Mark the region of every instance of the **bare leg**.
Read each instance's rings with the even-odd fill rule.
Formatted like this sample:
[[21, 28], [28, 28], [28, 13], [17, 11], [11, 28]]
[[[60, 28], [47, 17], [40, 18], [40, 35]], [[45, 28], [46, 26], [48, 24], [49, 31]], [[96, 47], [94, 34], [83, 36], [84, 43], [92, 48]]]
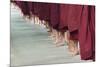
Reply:
[[35, 16], [33, 15], [32, 14], [31, 20], [31, 24], [34, 24], [35, 20]]
[[59, 33], [56, 29], [55, 32], [55, 42], [53, 43], [57, 44], [58, 43]]
[[68, 44], [69, 42], [70, 35], [69, 31], [66, 31], [64, 34], [65, 40]]
[[62, 32], [59, 32], [58, 36], [59, 34], [58, 39], [58, 41], [57, 46], [60, 47], [58, 46], [63, 46], [64, 44], [64, 36]]
[[35, 24], [38, 24], [38, 18], [39, 17], [35, 16]]
[[72, 55], [73, 56], [74, 56], [79, 54], [78, 45], [78, 41], [74, 40], [70, 40], [69, 43], [69, 50]]
[[78, 54], [79, 53], [78, 48], [78, 41], [76, 40], [70, 40], [70, 35], [69, 31], [66, 31], [65, 34], [65, 41], [66, 41], [68, 45], [68, 49], [69, 51], [73, 56]]

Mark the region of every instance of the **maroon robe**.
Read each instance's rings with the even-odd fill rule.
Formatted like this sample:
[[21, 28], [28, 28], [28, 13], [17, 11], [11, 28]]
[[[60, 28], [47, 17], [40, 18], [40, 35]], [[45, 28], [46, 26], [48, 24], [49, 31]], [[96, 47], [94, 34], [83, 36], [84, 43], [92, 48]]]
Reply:
[[63, 4], [65, 5], [61, 5], [60, 9], [62, 10], [60, 10], [61, 14], [60, 12], [61, 21], [59, 25], [59, 27], [61, 30], [65, 30], [66, 32], [68, 26], [68, 29], [70, 32], [71, 39], [75, 39], [79, 40], [80, 50], [81, 59], [84, 60], [91, 60], [89, 59], [95, 60], [95, 8], [94, 6], [78, 5], [67, 5]]
[[28, 6], [28, 2], [24, 1], [23, 0], [21, 7], [23, 14], [29, 16], [30, 14], [29, 7]]
[[57, 30], [59, 30], [59, 29], [58, 26], [59, 28], [60, 18], [60, 10], [59, 9], [60, 5], [58, 4], [52, 3], [50, 6], [50, 23], [52, 27], [53, 28]]
[[48, 20], [49, 16], [49, 8], [47, 3], [40, 3], [39, 6], [39, 16], [40, 20], [46, 20], [44, 21]]
[[45, 9], [46, 4], [44, 3], [39, 3], [38, 7], [39, 11], [38, 14], [39, 12], [39, 18], [40, 20], [44, 20], [44, 14], [46, 7]]
[[32, 2], [28, 2], [27, 1], [29, 10], [31, 16], [31, 18], [34, 13], [34, 3]]
[[81, 59], [85, 60], [89, 60], [90, 59], [95, 60], [95, 7], [93, 6], [85, 6], [84, 5], [83, 10], [81, 18], [81, 21], [79, 29], [79, 39], [80, 49]]
[[35, 15], [39, 17], [39, 2], [34, 2], [34, 15]]
[[22, 12], [25, 16], [30, 15], [29, 9], [28, 6], [28, 2], [24, 1], [16, 1], [17, 6], [21, 9]]
[[40, 19], [42, 19], [46, 21], [50, 22], [50, 4], [48, 3], [42, 3], [40, 7], [41, 9], [39, 13]]
[[59, 29], [64, 30], [66, 31], [67, 29], [71, 32], [77, 30], [79, 26], [80, 19], [82, 11], [83, 6], [81, 5], [67, 4], [61, 4], [60, 7], [60, 20]]

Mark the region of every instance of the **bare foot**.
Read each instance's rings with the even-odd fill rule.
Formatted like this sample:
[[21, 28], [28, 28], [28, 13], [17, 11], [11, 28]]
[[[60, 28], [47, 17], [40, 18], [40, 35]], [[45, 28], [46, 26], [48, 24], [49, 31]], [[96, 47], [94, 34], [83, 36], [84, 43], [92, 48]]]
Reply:
[[56, 43], [56, 47], [64, 46], [64, 42], [61, 42], [57, 44]]
[[57, 47], [62, 46], [64, 46], [64, 42], [65, 43], [63, 38], [59, 37], [58, 42], [56, 44]]
[[69, 51], [72, 55], [73, 56], [80, 54], [79, 53], [77, 41], [71, 40], [70, 40], [68, 44], [68, 47]]

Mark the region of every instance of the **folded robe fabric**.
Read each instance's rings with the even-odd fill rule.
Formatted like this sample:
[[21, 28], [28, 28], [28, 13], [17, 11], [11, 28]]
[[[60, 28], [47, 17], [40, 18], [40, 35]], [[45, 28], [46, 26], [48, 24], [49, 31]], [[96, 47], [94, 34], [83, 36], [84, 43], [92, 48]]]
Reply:
[[84, 5], [62, 5], [61, 3], [60, 11], [61, 13], [60, 18], [61, 16], [61, 21], [59, 26], [62, 30], [65, 29], [66, 31], [67, 27], [66, 29], [67, 26], [69, 31], [70, 31], [70, 35], [72, 39], [76, 39], [79, 40], [80, 48], [81, 59], [84, 60], [88, 60], [90, 59], [95, 60], [95, 8], [94, 6]]
[[50, 21], [50, 7], [49, 3], [40, 3], [38, 8], [39, 10], [39, 16], [40, 20]]
[[34, 15], [34, 2], [26, 2], [29, 4], [27, 5], [29, 10], [28, 10], [31, 16]]
[[90, 59], [95, 60], [95, 7], [93, 6], [84, 6], [82, 12], [81, 21], [79, 31], [79, 39], [80, 49], [81, 59], [87, 60]]
[[38, 16], [39, 9], [38, 8], [39, 3], [38, 2], [34, 2], [34, 15]]
[[77, 30], [79, 26], [81, 15], [83, 6], [82, 5], [68, 4], [61, 4], [60, 7], [60, 20], [59, 29], [62, 29], [60, 30], [65, 29], [66, 32], [67, 27], [70, 32]]
[[60, 17], [60, 13], [59, 8], [60, 10], [60, 5], [58, 4], [52, 3], [50, 6], [50, 21], [51, 27], [52, 27], [57, 30], [59, 30]]
[[21, 10], [22, 12], [25, 16], [29, 16], [30, 14], [28, 4], [28, 2], [24, 1], [16, 1], [16, 3]]

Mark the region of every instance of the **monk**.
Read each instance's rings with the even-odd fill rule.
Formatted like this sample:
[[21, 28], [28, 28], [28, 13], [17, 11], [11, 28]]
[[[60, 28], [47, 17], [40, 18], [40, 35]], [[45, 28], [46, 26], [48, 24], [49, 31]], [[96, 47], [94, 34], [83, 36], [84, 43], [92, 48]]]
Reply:
[[81, 59], [84, 60], [95, 60], [95, 7], [90, 5], [91, 6], [87, 5], [82, 5], [66, 4], [61, 4], [60, 7], [61, 17], [60, 15], [61, 19], [61, 22], [59, 26], [59, 28], [65, 31], [67, 30], [70, 32], [65, 35], [69, 34], [69, 38], [68, 36], [69, 42], [68, 41], [70, 52], [72, 52], [72, 54], [76, 55], [78, 52], [78, 48], [77, 44], [79, 41], [80, 51]]

